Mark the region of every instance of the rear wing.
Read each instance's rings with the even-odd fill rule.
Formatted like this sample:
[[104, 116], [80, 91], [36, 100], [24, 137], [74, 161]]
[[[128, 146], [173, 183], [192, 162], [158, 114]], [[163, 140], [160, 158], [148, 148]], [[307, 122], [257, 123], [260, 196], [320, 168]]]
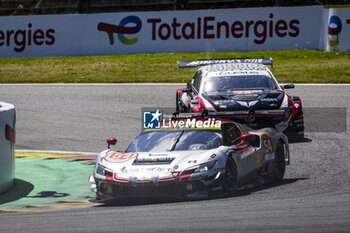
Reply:
[[[200, 113], [174, 113], [172, 120], [179, 120], [195, 118], [203, 119], [204, 118], [227, 119], [240, 122], [246, 124], [250, 127], [252, 126], [254, 122], [258, 123], [257, 120], [260, 122], [267, 123], [266, 119], [278, 118], [282, 121], [287, 121], [290, 115], [290, 109], [264, 110], [254, 110], [252, 109], [248, 111], [221, 112], [212, 112], [204, 111]], [[260, 117], [262, 121], [258, 120]]]
[[255, 116], [273, 116], [271, 117], [278, 116], [284, 116], [288, 110], [289, 109], [277, 109], [275, 110], [256, 110], [244, 111], [224, 112], [209, 112], [204, 110], [203, 112], [195, 113], [174, 113], [174, 118], [178, 119], [189, 118], [202, 118], [206, 117], [211, 118], [224, 118], [229, 117], [254, 115]]
[[205, 59], [201, 60], [183, 61], [177, 61], [178, 69], [178, 70], [182, 68], [191, 68], [200, 66], [216, 64], [233, 63], [255, 63], [259, 64], [270, 65], [273, 69], [273, 60], [270, 56], [270, 58], [242, 58], [222, 59]]

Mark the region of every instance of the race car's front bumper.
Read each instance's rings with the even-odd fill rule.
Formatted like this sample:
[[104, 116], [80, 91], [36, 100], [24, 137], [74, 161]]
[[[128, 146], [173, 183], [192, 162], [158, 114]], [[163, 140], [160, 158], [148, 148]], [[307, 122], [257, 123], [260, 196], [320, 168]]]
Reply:
[[144, 183], [134, 184], [117, 182], [112, 180], [107, 180], [90, 177], [89, 181], [92, 185], [92, 190], [97, 196], [91, 201], [100, 202], [104, 202], [115, 199], [122, 198], [130, 198], [153, 197], [165, 197], [183, 199], [189, 199], [208, 198], [208, 190], [214, 189], [212, 190], [218, 189], [220, 185], [217, 181], [222, 173], [218, 172], [213, 176], [207, 177], [203, 180], [197, 179], [192, 180], [186, 179], [175, 179], [169, 182], [160, 182], [156, 184], [148, 183]]

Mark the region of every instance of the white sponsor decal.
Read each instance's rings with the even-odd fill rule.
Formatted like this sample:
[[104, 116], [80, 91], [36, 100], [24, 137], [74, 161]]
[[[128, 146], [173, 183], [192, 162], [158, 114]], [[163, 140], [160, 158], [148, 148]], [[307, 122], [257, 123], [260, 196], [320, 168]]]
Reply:
[[255, 105], [258, 101], [257, 99], [256, 101], [252, 101], [248, 102], [244, 101], [237, 101], [237, 103], [241, 105], [249, 108]]

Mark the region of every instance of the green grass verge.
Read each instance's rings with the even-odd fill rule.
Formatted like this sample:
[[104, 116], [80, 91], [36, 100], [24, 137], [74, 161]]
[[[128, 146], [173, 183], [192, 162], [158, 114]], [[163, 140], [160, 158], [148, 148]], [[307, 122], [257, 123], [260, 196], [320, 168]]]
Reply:
[[239, 58], [272, 57], [274, 60], [274, 73], [279, 82], [284, 83], [350, 83], [350, 52], [334, 52], [303, 50], [290, 50], [288, 51], [240, 52], [215, 53], [186, 53], [152, 54], [122, 55], [104, 56], [64, 57], [34, 58], [4, 58], [0, 59], [0, 83], [131, 83], [142, 82], [167, 83], [178, 82], [182, 83], [190, 80], [197, 68], [183, 69], [178, 73], [176, 60], [188, 60], [222, 58]]

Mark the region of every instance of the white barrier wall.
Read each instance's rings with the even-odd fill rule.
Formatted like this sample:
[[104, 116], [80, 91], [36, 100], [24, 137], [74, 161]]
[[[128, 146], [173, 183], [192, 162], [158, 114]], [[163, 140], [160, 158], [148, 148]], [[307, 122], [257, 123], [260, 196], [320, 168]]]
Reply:
[[12, 104], [0, 102], [0, 193], [4, 192], [11, 188], [13, 184], [14, 180], [15, 165], [14, 160], [14, 155], [15, 133], [15, 127], [16, 117], [15, 108]]
[[[320, 50], [325, 49], [325, 32], [328, 26], [327, 22], [329, 10], [319, 6], [310, 6], [306, 7], [280, 7], [184, 11], [138, 12], [78, 15], [13, 16], [0, 17], [0, 57], [55, 56], [118, 54], [180, 52], [238, 51], [301, 49], [313, 49]], [[343, 25], [347, 23], [350, 7], [337, 11], [345, 17]], [[338, 49], [349, 48], [349, 41], [341, 39], [346, 45]], [[349, 35], [349, 30], [343, 27], [342, 35]]]

